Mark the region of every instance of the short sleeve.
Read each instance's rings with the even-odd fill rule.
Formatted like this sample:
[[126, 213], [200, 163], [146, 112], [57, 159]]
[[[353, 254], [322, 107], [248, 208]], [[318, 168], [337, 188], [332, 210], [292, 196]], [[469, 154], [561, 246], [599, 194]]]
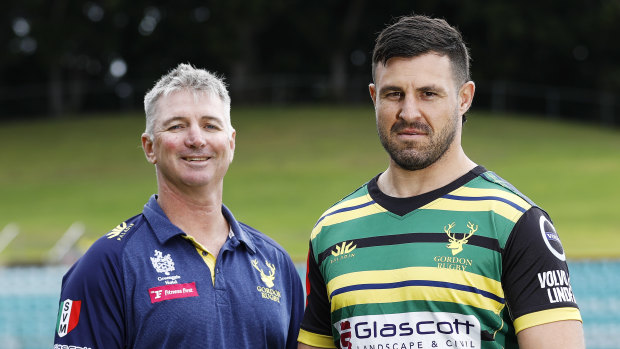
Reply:
[[517, 333], [523, 329], [546, 323], [564, 320], [582, 320], [572, 290], [566, 256], [560, 239], [549, 216], [541, 208], [533, 207], [522, 216], [513, 229], [507, 241], [504, 251], [502, 261], [503, 265], [502, 282], [508, 306]]
[[286, 349], [297, 349], [297, 341], [300, 325], [304, 311], [304, 296], [300, 277], [295, 267], [290, 258], [287, 258], [289, 265], [289, 271], [292, 296], [291, 314], [286, 344]]
[[125, 344], [124, 304], [123, 299], [122, 275], [115, 254], [111, 252], [106, 241], [100, 239], [87, 252], [66, 274], [63, 278], [61, 289], [60, 302], [54, 342], [58, 346], [102, 348], [123, 348]]
[[310, 245], [307, 261], [306, 284], [306, 308], [300, 331], [299, 342], [316, 347], [327, 348], [334, 348], [330, 322], [331, 322], [330, 304], [327, 295], [327, 288], [313, 253], [312, 243]]

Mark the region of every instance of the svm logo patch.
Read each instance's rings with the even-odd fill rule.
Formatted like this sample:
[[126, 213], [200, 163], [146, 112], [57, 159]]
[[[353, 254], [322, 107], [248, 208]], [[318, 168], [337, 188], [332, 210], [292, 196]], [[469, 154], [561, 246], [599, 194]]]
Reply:
[[81, 305], [81, 301], [68, 299], [61, 302], [60, 305], [60, 309], [57, 322], [57, 332], [59, 337], [63, 337], [73, 330], [78, 325], [80, 313]]

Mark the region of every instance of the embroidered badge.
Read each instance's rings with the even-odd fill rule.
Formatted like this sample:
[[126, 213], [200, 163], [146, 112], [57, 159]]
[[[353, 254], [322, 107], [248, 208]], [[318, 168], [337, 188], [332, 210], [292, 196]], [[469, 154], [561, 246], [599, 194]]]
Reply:
[[175, 270], [175, 264], [170, 255], [170, 254], [163, 256], [163, 252], [156, 250], [154, 252], [155, 256], [150, 258], [153, 266], [158, 273], [163, 273], [166, 275], [170, 275], [170, 272]]

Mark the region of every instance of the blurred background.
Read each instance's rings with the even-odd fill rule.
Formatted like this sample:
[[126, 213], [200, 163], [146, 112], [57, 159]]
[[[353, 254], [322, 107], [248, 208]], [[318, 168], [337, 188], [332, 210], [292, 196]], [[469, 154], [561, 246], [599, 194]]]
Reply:
[[0, 3], [0, 122], [0, 346], [7, 348], [48, 348], [53, 341], [62, 275], [93, 241], [139, 211], [156, 188], [154, 170], [145, 160], [138, 140], [144, 128], [143, 96], [156, 80], [179, 63], [189, 63], [225, 76], [231, 93], [233, 126], [238, 130], [235, 160], [226, 176], [224, 200], [238, 218], [273, 237], [287, 249], [303, 274], [309, 232], [322, 211], [387, 167], [387, 158], [377, 139], [372, 105], [368, 93], [372, 48], [377, 33], [399, 16], [418, 13], [444, 18], [461, 31], [473, 55], [472, 76], [478, 90], [464, 132], [464, 148], [471, 158], [508, 180], [550, 213], [567, 251], [573, 287], [584, 318], [588, 348], [617, 348], [620, 341], [620, 229], [617, 225], [620, 169], [620, 49], [620, 2], [603, 0], [527, 1], [372, 1], [230, 0], [226, 1], [8, 0]]

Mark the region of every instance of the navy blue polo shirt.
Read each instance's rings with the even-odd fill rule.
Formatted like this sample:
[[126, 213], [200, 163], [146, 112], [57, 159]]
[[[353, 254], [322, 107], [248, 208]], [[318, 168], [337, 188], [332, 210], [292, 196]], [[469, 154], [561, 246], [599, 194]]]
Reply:
[[54, 348], [296, 348], [298, 331], [303, 314], [303, 293], [300, 278], [288, 254], [273, 240], [254, 229], [237, 221], [226, 207], [222, 205], [222, 211], [231, 228], [229, 237], [219, 252], [213, 275], [196, 247], [183, 231], [169, 221], [153, 195], [145, 206], [142, 213], [124, 222], [95, 242], [82, 258], [75, 263], [63, 278]]

